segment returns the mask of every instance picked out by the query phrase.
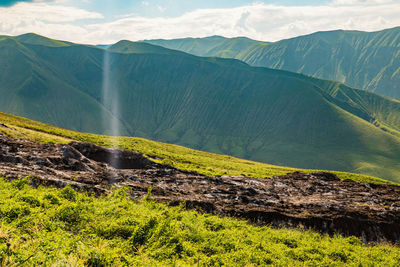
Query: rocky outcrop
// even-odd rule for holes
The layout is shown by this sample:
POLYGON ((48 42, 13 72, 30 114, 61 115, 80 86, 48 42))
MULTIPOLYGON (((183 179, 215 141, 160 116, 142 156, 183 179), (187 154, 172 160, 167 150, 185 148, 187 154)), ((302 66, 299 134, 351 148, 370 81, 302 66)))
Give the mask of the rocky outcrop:
POLYGON ((0 136, 0 175, 9 178, 31 175, 33 183, 60 186, 70 184, 77 189, 99 194, 108 192, 112 186, 130 186, 133 198, 143 197, 147 192, 149 187, 152 187, 152 199, 161 202, 167 202, 173 205, 185 203, 186 207, 210 213, 239 217, 260 225, 268 224, 277 227, 294 227, 309 228, 330 234, 339 233, 347 236, 354 235, 366 242, 388 241, 400 244, 400 187, 393 185, 381 185, 355 182, 350 180, 341 180, 334 174, 322 172, 316 173, 296 173, 262 179, 239 176, 223 176, 209 177, 193 172, 180 170, 170 166, 158 164, 150 160, 140 153, 99 147, 92 144, 74 142, 63 145, 41 144, 0 136))

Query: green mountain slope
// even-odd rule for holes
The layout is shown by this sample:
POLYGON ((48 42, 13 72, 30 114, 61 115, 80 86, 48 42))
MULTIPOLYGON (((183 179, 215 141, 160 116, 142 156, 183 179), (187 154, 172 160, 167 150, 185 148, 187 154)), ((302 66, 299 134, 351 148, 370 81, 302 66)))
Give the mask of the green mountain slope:
MULTIPOLYGON (((0 92, 1 96, 0 103, 2 110, 17 114, 47 121, 70 128, 81 128, 89 131, 98 132, 103 130, 98 124, 98 114, 104 114, 107 120, 111 119, 112 115, 92 97, 68 83, 64 76, 64 69, 57 73, 57 69, 52 63, 41 58, 33 51, 14 39, 11 38, 0 41, 0 58, 2 58, 2 64, 0 64, 0 81, 1 79, 0 92)), ((32 46, 38 50, 48 48, 50 53, 55 48, 44 46, 32 46)), ((62 54, 58 55, 60 63, 62 63, 62 54)))
POLYGON ((1 64, 1 78, 0 93, 6 97, 0 100, 1 111, 9 112, 67 128, 96 133, 111 133, 108 122, 114 117, 121 123, 121 135, 137 136, 268 163, 303 168, 338 170, 362 173, 398 181, 400 174, 400 159, 399 117, 400 103, 377 95, 350 88, 340 83, 320 80, 289 72, 251 67, 235 59, 201 58, 155 46, 123 42, 109 48, 108 52, 100 48, 73 44, 57 47, 20 42, 13 38, 7 38, 0 42, 1 64), (109 70, 110 86, 118 97, 118 114, 109 105, 103 105, 103 71, 106 62, 109 70))
POLYGON ((237 55, 243 51, 248 51, 254 49, 256 49, 260 46, 265 46, 271 44, 266 42, 261 42, 249 39, 244 37, 230 38, 226 38, 219 36, 210 36, 212 37, 198 38, 189 38, 166 40, 161 39, 153 40, 145 40, 144 42, 176 50, 182 51, 199 56, 213 57, 236 58, 241 58, 237 55))
POLYGON ((183 53, 175 50, 167 49, 159 46, 155 46, 150 44, 144 43, 136 43, 133 46, 131 41, 123 40, 107 48, 109 52, 125 53, 130 54, 181 54, 183 53))
POLYGON ((14 39, 20 42, 28 44, 41 45, 53 47, 68 46, 72 44, 70 42, 60 41, 41 36, 33 33, 28 33, 18 36, 17 35, 14 39))
MULTIPOLYGON (((157 162, 170 165, 181 169, 198 172, 208 176, 227 175, 241 175, 262 178, 288 174, 297 171, 309 173, 322 170, 312 170, 292 168, 251 161, 230 156, 200 151, 173 144, 168 144, 137 137, 113 137, 88 133, 84 133, 58 127, 17 116, 0 112, 0 134, 15 138, 33 141, 38 143, 65 144, 72 141, 89 142, 97 145, 109 147, 117 147, 122 149, 140 152, 157 162)), ((397 184, 392 182, 378 178, 359 174, 344 172, 332 171, 341 179, 348 179, 361 182, 380 184, 397 184)))
POLYGON ((239 59, 252 65, 285 70, 301 73, 324 79, 341 81, 351 86, 378 93, 393 98, 400 99, 400 27, 376 32, 341 31, 318 32, 310 35, 302 36, 273 43, 259 42, 243 38, 235 38, 229 39, 221 37, 212 37, 195 39, 191 38, 172 40, 150 40, 146 42, 194 54, 200 56, 215 56, 239 59))

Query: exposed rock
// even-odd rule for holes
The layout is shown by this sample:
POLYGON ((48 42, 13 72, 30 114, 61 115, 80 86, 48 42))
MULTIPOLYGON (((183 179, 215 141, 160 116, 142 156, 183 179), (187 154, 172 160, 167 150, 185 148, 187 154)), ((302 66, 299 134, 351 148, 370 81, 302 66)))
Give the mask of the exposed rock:
POLYGON ((339 233, 347 236, 352 235, 360 237, 364 242, 389 241, 400 244, 400 187, 392 185, 381 185, 355 182, 350 180, 341 180, 334 174, 325 172, 309 173, 294 172, 286 175, 260 179, 241 176, 225 176, 209 177, 193 172, 180 170, 172 167, 155 163, 145 157, 141 153, 104 148, 87 143, 73 142, 67 145, 46 145, 0 136, 0 175, 10 178, 32 175, 33 184, 43 184, 61 187, 70 184, 77 189, 101 194, 107 192, 111 186, 129 186, 132 190, 132 197, 142 197, 146 195, 148 188, 152 186, 152 200, 166 202, 175 205, 184 202, 187 208, 193 208, 206 212, 243 218, 260 225, 269 224, 278 227, 286 226, 291 227, 311 228, 329 234, 339 233))
POLYGON ((79 160, 82 159, 82 154, 74 148, 70 146, 65 146, 61 148, 61 151, 64 158, 68 159, 72 158, 73 159, 79 160))

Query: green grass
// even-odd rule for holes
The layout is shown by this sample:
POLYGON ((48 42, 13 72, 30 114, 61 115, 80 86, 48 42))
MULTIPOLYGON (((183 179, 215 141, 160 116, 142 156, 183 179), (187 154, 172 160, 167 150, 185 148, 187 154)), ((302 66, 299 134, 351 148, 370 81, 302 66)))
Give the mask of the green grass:
POLYGON ((198 266, 257 266, 270 264, 278 266, 398 266, 400 262, 400 248, 391 245, 365 246, 355 237, 346 238, 339 236, 330 237, 307 230, 277 229, 253 226, 243 221, 203 214, 193 211, 186 211, 179 207, 169 207, 163 204, 153 203, 149 198, 135 201, 127 199, 128 189, 119 189, 108 195, 96 198, 75 191, 69 187, 58 189, 42 187, 32 188, 29 184, 29 178, 9 182, 0 178, 0 261, 3 266, 29 265, 60 266, 198 266))
MULTIPOLYGON (((289 172, 298 171, 310 172, 315 170, 308 170, 277 166, 268 164, 245 160, 233 157, 205 152, 191 149, 180 146, 153 141, 141 138, 126 137, 118 138, 120 148, 129 150, 138 151, 153 158, 158 162, 172 165, 178 168, 196 171, 208 175, 243 175, 262 178, 285 174, 289 172)), ((114 142, 108 136, 98 135, 73 131, 30 120, 25 118, 3 113, 0 113, 0 122, 8 126, 9 128, 0 127, 0 133, 13 137, 32 140, 44 143, 67 143, 73 140, 85 142, 90 142, 98 145, 109 146, 114 142)), ((395 184, 392 182, 365 175, 342 172, 332 172, 337 174, 342 179, 349 179, 357 181, 384 184, 395 184)))
POLYGON ((67 42, 60 41, 41 36, 34 33, 28 33, 26 34, 21 35, 14 37, 14 38, 20 42, 30 44, 47 46, 52 47, 60 47, 67 46, 71 45, 67 42))

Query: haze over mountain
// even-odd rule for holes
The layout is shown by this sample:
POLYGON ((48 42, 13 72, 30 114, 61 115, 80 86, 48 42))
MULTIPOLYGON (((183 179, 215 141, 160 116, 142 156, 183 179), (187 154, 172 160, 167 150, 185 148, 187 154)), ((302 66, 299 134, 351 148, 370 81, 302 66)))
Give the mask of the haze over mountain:
POLYGON ((116 118, 121 122, 121 134, 147 138, 269 163, 296 167, 339 170, 363 173, 393 180, 400 178, 400 102, 388 99, 375 94, 351 88, 341 83, 317 79, 285 71, 252 67, 235 59, 204 58, 148 44, 122 41, 110 47, 107 52, 101 48, 53 40, 32 34, 15 37, 0 36, 0 95, 0 110, 68 128, 95 133, 110 133, 109 125, 103 122, 116 118), (102 98, 103 77, 106 54, 108 52, 110 87, 118 93, 119 113, 112 111, 102 98))
POLYGON ((236 58, 254 66, 259 66, 285 70, 305 74, 324 79, 340 81, 354 87, 377 93, 393 98, 400 99, 400 27, 375 32, 347 31, 340 30, 316 33, 271 43, 256 41, 246 38, 226 38, 218 36, 203 38, 190 38, 170 40, 149 40, 145 42, 179 50, 199 56, 214 56, 228 58, 236 58))

